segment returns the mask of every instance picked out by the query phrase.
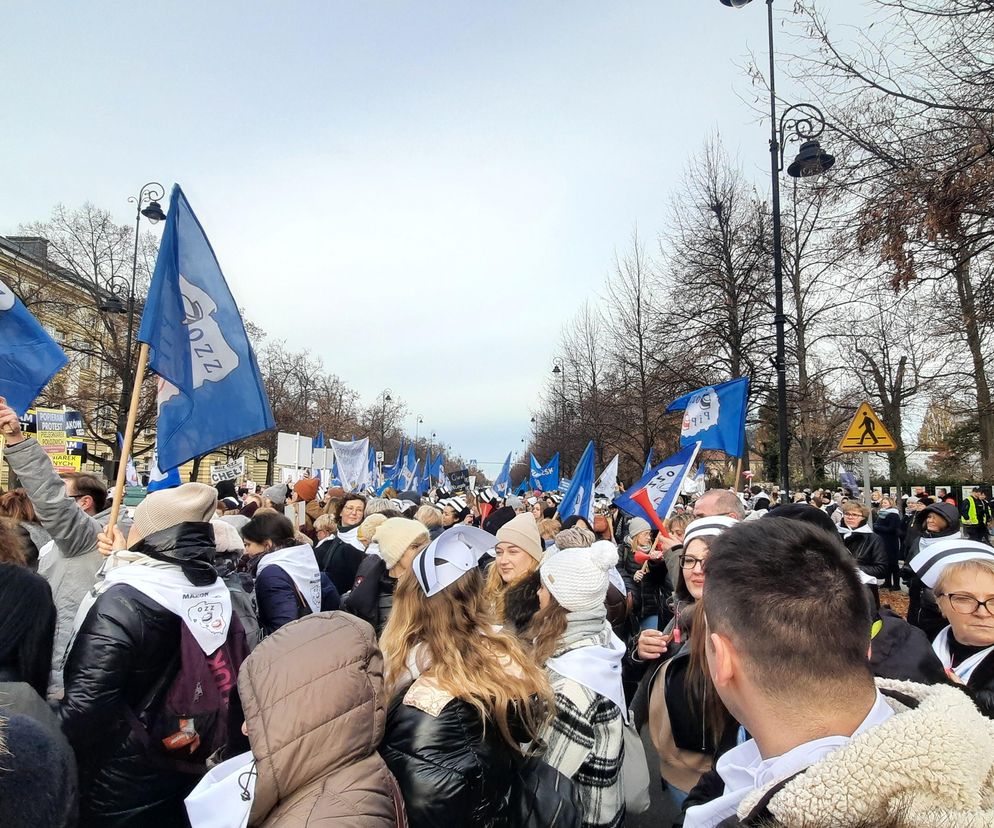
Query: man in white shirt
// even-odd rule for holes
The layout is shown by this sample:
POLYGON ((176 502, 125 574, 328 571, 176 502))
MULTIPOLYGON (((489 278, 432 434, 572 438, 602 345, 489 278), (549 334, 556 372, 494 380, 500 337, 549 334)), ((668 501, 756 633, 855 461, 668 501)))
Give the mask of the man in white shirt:
POLYGON ((871 635, 869 606, 855 566, 837 538, 817 527, 783 518, 770 517, 732 527, 715 540, 709 556, 703 597, 708 668, 721 701, 752 738, 720 756, 714 768, 724 786, 720 797, 686 809, 685 828, 769 824, 914 826, 924 824, 924 813, 940 819, 936 824, 961 824, 956 819, 994 820, 994 809, 978 804, 994 793, 994 724, 981 715, 967 695, 956 688, 874 680, 867 657, 871 635), (966 778, 963 762, 943 762, 942 751, 922 750, 922 745, 958 744, 960 740, 980 740, 969 749, 969 756, 985 755, 973 778, 966 778))

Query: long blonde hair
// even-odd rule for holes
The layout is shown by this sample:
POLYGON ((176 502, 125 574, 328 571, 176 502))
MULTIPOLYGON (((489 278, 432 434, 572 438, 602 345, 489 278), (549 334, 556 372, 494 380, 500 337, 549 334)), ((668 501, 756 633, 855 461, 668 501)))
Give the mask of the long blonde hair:
POLYGON ((491 564, 488 571, 484 588, 484 598, 486 605, 492 608, 492 612, 498 623, 504 624, 506 612, 505 608, 506 592, 512 586, 532 576, 539 566, 538 562, 529 556, 530 568, 528 572, 513 581, 505 583, 499 572, 499 568, 496 561, 491 564))
POLYGON ((390 697, 402 689, 409 679, 408 664, 412 652, 417 646, 424 657, 421 666, 442 689, 476 708, 485 724, 495 722, 504 740, 517 751, 520 739, 512 735, 509 719, 513 711, 529 739, 534 741, 554 707, 552 692, 544 671, 526 654, 518 640, 510 634, 494 630, 494 620, 484 597, 484 579, 475 567, 432 598, 427 598, 412 572, 403 573, 397 584, 390 616, 379 642, 384 656, 386 689, 390 697))

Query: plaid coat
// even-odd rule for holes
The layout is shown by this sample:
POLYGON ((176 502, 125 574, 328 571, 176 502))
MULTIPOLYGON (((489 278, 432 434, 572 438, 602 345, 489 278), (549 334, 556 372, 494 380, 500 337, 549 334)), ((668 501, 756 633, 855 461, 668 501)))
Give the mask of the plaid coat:
MULTIPOLYGON (((545 761, 573 780, 578 790, 583 808, 583 828, 618 828, 625 823, 625 798, 622 780, 624 741, 622 712, 615 703, 571 679, 565 677, 549 669, 549 679, 555 694, 556 714, 541 736, 547 746, 545 761)), ((595 638, 581 639, 556 655, 576 647, 603 643, 595 638)))

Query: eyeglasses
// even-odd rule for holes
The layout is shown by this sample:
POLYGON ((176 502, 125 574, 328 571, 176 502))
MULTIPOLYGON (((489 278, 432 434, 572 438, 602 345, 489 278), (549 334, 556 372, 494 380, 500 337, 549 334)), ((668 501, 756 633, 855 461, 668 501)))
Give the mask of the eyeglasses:
POLYGON ((73 494, 71 495, 67 495, 71 498, 75 500, 88 496, 89 495, 83 494, 73 494))
POLYGON ((989 615, 994 616, 994 597, 989 598, 985 601, 981 601, 970 595, 966 594, 957 594, 939 593, 936 597, 946 597, 955 611, 964 615, 970 615, 974 614, 983 606, 989 615))
POLYGON ((693 571, 699 564, 703 573, 706 560, 705 559, 684 555, 679 556, 679 563, 681 568, 688 571, 693 571))

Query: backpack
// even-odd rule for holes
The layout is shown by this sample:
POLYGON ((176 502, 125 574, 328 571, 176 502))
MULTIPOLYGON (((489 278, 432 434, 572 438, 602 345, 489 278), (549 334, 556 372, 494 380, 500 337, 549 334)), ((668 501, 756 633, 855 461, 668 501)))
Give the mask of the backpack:
POLYGON ((228 738, 228 711, 231 691, 235 688, 239 669, 248 654, 245 630, 236 614, 231 621, 225 643, 209 656, 205 655, 186 625, 182 623, 179 651, 173 662, 173 676, 167 685, 159 684, 154 695, 161 696, 161 702, 155 706, 151 724, 146 727, 128 707, 132 728, 147 751, 147 757, 152 763, 173 771, 202 775, 206 771, 207 758, 226 745, 228 738))
POLYGON ((257 601, 255 595, 251 576, 244 573, 234 573, 221 577, 229 591, 232 603, 233 614, 238 618, 244 631, 248 651, 251 652, 263 638, 265 633, 259 621, 257 601))

